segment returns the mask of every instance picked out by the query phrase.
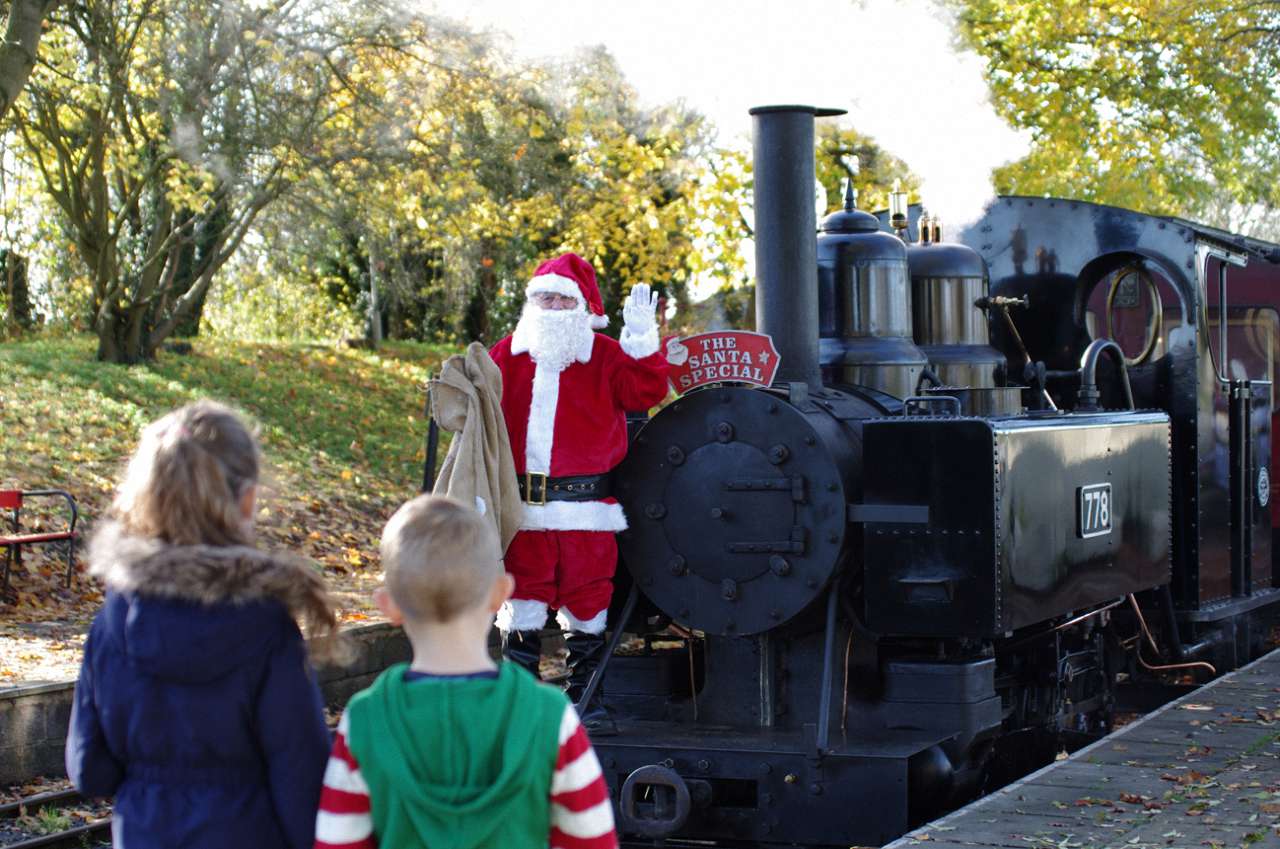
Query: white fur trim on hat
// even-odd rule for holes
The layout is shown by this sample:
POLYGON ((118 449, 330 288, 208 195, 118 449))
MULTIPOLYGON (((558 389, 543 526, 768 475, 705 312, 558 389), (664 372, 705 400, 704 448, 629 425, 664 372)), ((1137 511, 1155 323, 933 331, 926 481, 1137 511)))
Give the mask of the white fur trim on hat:
POLYGON ((549 607, 544 602, 525 599, 510 599, 501 606, 495 620, 496 627, 504 634, 517 631, 541 630, 546 622, 549 607))
POLYGON ((522 530, 568 530, 618 532, 627 529, 627 521, 620 504, 600 501, 581 502, 555 501, 544 505, 524 504, 522 530))
MULTIPOLYGON (((590 313, 590 308, 586 303, 578 283, 572 279, 564 276, 552 273, 535 276, 530 281, 525 290, 527 299, 538 292, 549 292, 573 298, 585 309, 590 313)), ((593 329, 602 329, 608 326, 609 320, 608 315, 597 315, 591 312, 590 317, 590 324, 593 329)))
POLYGON ((530 297, 537 292, 549 292, 576 299, 579 304, 585 305, 585 301, 578 283, 572 279, 558 274, 543 274, 532 278, 526 288, 526 297, 530 297))
POLYGON ((603 633, 606 626, 608 609, 602 610, 587 620, 580 620, 565 608, 561 608, 557 613, 556 619, 564 630, 596 635, 603 633))

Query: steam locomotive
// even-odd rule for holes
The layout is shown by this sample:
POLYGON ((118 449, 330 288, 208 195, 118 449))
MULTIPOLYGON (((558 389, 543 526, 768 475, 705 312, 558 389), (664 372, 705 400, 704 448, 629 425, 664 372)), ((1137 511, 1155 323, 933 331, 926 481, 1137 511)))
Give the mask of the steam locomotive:
POLYGON ((877 845, 1000 780, 1000 773, 1049 758, 1069 738, 1096 736, 1110 729, 1118 681, 1171 669, 1202 678, 1235 667, 1260 652, 1279 599, 1272 543, 1273 374, 1280 337, 1280 247, 1184 221, 1067 200, 1002 197, 955 242, 939 242, 917 206, 875 216, 847 204, 817 225, 814 203, 814 122, 837 110, 775 105, 753 109, 758 330, 772 336, 782 367, 770 388, 712 385, 680 396, 641 426, 614 484, 632 525, 619 539, 624 565, 609 651, 585 698, 602 686, 621 733, 595 740, 626 838, 756 845, 877 845))

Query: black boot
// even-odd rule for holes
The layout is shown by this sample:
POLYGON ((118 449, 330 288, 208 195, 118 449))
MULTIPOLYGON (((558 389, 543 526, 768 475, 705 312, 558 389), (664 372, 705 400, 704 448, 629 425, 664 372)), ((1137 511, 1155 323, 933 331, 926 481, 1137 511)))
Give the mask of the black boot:
POLYGON ((536 678, 540 678, 540 666, 542 642, 540 630, 509 631, 503 637, 503 656, 527 670, 536 678))
POLYGON ((573 631, 566 635, 566 646, 568 650, 567 664, 569 675, 566 694, 578 709, 583 724, 591 736, 607 736, 616 734, 618 730, 603 701, 603 680, 596 688, 589 703, 584 705, 579 704, 594 672, 599 666, 605 651, 605 639, 603 634, 595 635, 573 631))

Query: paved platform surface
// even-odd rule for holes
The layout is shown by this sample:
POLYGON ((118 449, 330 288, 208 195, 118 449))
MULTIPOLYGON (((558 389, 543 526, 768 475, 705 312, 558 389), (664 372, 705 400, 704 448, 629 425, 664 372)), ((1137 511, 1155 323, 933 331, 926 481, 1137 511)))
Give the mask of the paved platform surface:
POLYGON ((1098 742, 889 844, 885 849, 998 847, 1012 849, 1151 849, 1162 847, 1226 849, 1280 847, 1280 654, 1278 650, 1163 707, 1098 742))

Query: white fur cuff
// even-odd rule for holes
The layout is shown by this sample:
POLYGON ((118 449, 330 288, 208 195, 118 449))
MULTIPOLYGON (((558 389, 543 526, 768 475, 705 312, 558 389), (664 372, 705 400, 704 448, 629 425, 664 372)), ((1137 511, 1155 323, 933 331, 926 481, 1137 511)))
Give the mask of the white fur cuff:
POLYGON ((545 626, 549 606, 540 601, 523 599, 511 599, 503 604, 496 616, 495 625, 504 634, 516 631, 540 630, 545 626))
POLYGON ((619 338, 619 343, 625 353, 634 359, 641 359, 651 355, 659 349, 659 340, 657 328, 651 325, 645 332, 638 334, 634 333, 630 327, 624 327, 619 338))
POLYGON ((596 635, 603 633, 607 623, 607 609, 600 611, 589 619, 584 621, 577 618, 566 608, 561 608, 557 613, 557 621, 564 630, 596 635))

